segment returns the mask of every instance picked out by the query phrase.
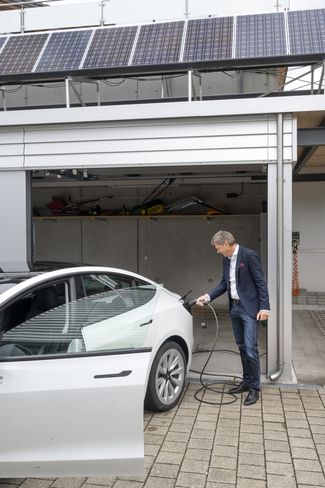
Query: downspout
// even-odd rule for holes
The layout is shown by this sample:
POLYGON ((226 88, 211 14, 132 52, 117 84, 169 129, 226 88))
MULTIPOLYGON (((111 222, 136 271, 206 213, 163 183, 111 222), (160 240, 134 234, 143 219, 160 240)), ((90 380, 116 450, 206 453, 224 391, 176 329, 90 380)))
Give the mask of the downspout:
POLYGON ((284 366, 284 268, 283 270, 284 257, 283 240, 284 242, 283 229, 283 148, 283 114, 280 112, 277 116, 277 344, 278 366, 277 371, 269 375, 269 379, 272 381, 279 379, 283 372, 284 366))

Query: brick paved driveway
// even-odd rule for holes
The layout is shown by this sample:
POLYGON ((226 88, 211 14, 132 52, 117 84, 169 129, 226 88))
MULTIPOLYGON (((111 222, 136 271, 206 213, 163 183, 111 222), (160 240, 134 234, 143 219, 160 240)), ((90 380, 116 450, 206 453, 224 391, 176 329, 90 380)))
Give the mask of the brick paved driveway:
MULTIPOLYGON (((183 399, 179 406, 170 412, 159 414, 145 413, 145 443, 146 475, 141 478, 92 478, 0 480, 0 488, 102 488, 106 487, 119 488, 172 488, 177 487, 200 488, 296 488, 325 487, 325 391, 322 387, 309 389, 290 387, 276 387, 267 386, 263 388, 261 401, 253 406, 245 407, 240 400, 230 405, 219 406, 200 403, 192 397, 200 385, 190 382, 183 399)), ((219 395, 207 390, 203 400, 215 402, 221 399, 219 395)))

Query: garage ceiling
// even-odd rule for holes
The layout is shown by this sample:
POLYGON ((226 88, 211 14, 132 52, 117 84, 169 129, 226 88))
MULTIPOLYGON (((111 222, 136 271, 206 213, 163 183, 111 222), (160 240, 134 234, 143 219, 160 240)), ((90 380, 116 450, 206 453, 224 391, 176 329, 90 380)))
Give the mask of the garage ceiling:
POLYGON ((322 145, 299 146, 298 151, 297 164, 294 170, 294 178, 298 180, 302 179, 325 180, 325 111, 320 111, 318 112, 305 112, 297 113, 297 121, 298 129, 317 129, 324 128, 324 133, 322 130, 321 133, 322 145))

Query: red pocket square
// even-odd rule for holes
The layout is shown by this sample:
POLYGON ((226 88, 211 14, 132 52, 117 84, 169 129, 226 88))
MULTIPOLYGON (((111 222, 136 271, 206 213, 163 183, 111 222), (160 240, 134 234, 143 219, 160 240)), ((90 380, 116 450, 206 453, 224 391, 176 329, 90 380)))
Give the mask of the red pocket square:
POLYGON ((245 264, 242 262, 240 262, 239 267, 241 268, 245 267, 245 264))

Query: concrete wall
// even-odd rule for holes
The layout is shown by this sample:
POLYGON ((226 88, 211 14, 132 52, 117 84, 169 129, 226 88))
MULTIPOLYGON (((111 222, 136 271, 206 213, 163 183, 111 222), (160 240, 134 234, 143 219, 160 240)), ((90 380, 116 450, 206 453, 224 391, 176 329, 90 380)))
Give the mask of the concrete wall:
MULTIPOLYGON (((182 295, 192 290, 191 296, 195 297, 210 289, 220 280, 222 272, 222 257, 218 256, 210 244, 211 236, 220 229, 226 229, 233 233, 241 244, 260 252, 260 232, 259 215, 241 216, 214 216, 208 218, 204 216, 106 217, 91 218, 70 217, 34 219, 35 239, 34 251, 36 260, 94 264, 124 268, 141 274, 163 284, 168 288, 182 295)), ((218 304, 226 304, 226 296, 218 300, 218 304)))
POLYGON ((293 231, 300 231, 300 243, 298 255, 299 269, 300 287, 305 288, 309 291, 325 291, 325 280, 324 276, 325 262, 325 201, 324 197, 325 191, 325 182, 313 182, 305 183, 294 183, 293 188, 293 231))

